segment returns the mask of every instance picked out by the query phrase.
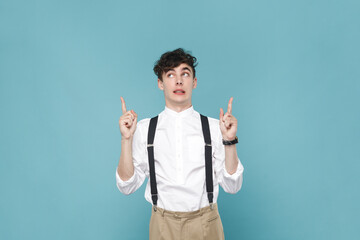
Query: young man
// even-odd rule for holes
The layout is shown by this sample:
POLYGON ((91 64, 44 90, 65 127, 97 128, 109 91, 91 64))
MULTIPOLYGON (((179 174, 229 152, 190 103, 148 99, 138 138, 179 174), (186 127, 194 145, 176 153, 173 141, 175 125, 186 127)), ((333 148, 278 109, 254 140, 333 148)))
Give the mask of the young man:
POLYGON ((123 194, 131 194, 141 186, 146 177, 150 178, 146 185, 145 197, 153 206, 149 229, 150 240, 167 239, 165 240, 182 239, 224 239, 223 228, 216 204, 220 184, 225 192, 236 193, 241 189, 244 169, 238 157, 235 145, 237 141, 237 120, 232 114, 232 105, 233 97, 229 100, 227 112, 220 108, 220 120, 205 117, 194 110, 191 99, 193 90, 197 85, 197 79, 195 75, 196 59, 182 49, 177 49, 163 54, 154 67, 154 71, 158 78, 158 88, 164 92, 165 102, 165 109, 155 118, 147 118, 137 122, 137 115, 133 110, 127 111, 124 99, 121 97, 123 114, 120 118, 119 123, 121 135, 121 155, 116 174, 117 187, 123 194))

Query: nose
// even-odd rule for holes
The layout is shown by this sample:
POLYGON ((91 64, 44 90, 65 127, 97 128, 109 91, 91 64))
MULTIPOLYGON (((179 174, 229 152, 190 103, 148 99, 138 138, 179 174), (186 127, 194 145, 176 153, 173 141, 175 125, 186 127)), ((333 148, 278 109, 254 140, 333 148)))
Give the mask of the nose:
POLYGON ((183 83, 181 77, 177 77, 179 78, 176 78, 176 85, 182 85, 183 83))

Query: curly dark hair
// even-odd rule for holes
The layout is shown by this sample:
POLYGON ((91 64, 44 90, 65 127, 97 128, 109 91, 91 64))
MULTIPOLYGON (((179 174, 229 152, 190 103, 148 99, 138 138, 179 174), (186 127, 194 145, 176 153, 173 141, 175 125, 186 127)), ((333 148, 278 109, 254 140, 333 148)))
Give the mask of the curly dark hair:
POLYGON ((154 69, 153 67, 154 72, 162 82, 162 74, 167 72, 172 69, 179 66, 180 64, 185 63, 189 65, 192 68, 194 77, 195 77, 195 68, 197 65, 196 61, 197 61, 196 57, 193 56, 188 52, 181 48, 178 48, 177 50, 165 52, 155 64, 154 69))

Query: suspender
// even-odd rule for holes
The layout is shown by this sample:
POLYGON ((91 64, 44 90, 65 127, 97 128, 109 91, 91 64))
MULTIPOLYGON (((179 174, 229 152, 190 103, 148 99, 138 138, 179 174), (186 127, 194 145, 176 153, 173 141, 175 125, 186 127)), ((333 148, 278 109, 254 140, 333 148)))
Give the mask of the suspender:
POLYGON ((205 166, 206 182, 206 186, 208 198, 211 209, 213 209, 213 188, 212 167, 212 151, 211 138, 208 119, 207 117, 200 114, 201 118, 202 127, 205 145, 205 166))
POLYGON ((158 198, 157 193, 156 174, 155 174, 154 153, 154 148, 153 144, 154 140, 156 127, 158 118, 158 116, 151 118, 149 127, 148 132, 147 148, 148 152, 148 160, 149 164, 150 178, 151 194, 154 210, 155 212, 157 209, 157 202, 158 198))
MULTIPOLYGON (((200 114, 203 134, 204 138, 205 146, 205 168, 206 186, 207 194, 211 210, 213 208, 213 189, 212 166, 212 153, 211 138, 208 119, 207 117, 200 114)), ((155 169, 154 158, 154 149, 153 145, 158 116, 151 118, 149 127, 148 132, 147 146, 150 177, 150 181, 151 193, 154 211, 158 210, 157 209, 157 205, 158 195, 157 189, 155 169)))

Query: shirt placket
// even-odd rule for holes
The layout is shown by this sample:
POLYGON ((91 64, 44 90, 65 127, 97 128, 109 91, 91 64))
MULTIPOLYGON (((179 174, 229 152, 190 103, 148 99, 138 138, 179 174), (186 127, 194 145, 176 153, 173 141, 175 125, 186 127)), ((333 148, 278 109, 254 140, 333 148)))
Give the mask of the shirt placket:
POLYGON ((177 117, 176 120, 175 132, 176 142, 176 161, 177 177, 177 181, 179 184, 183 184, 184 183, 183 174, 183 159, 182 148, 183 150, 182 141, 182 119, 179 117, 177 117))

